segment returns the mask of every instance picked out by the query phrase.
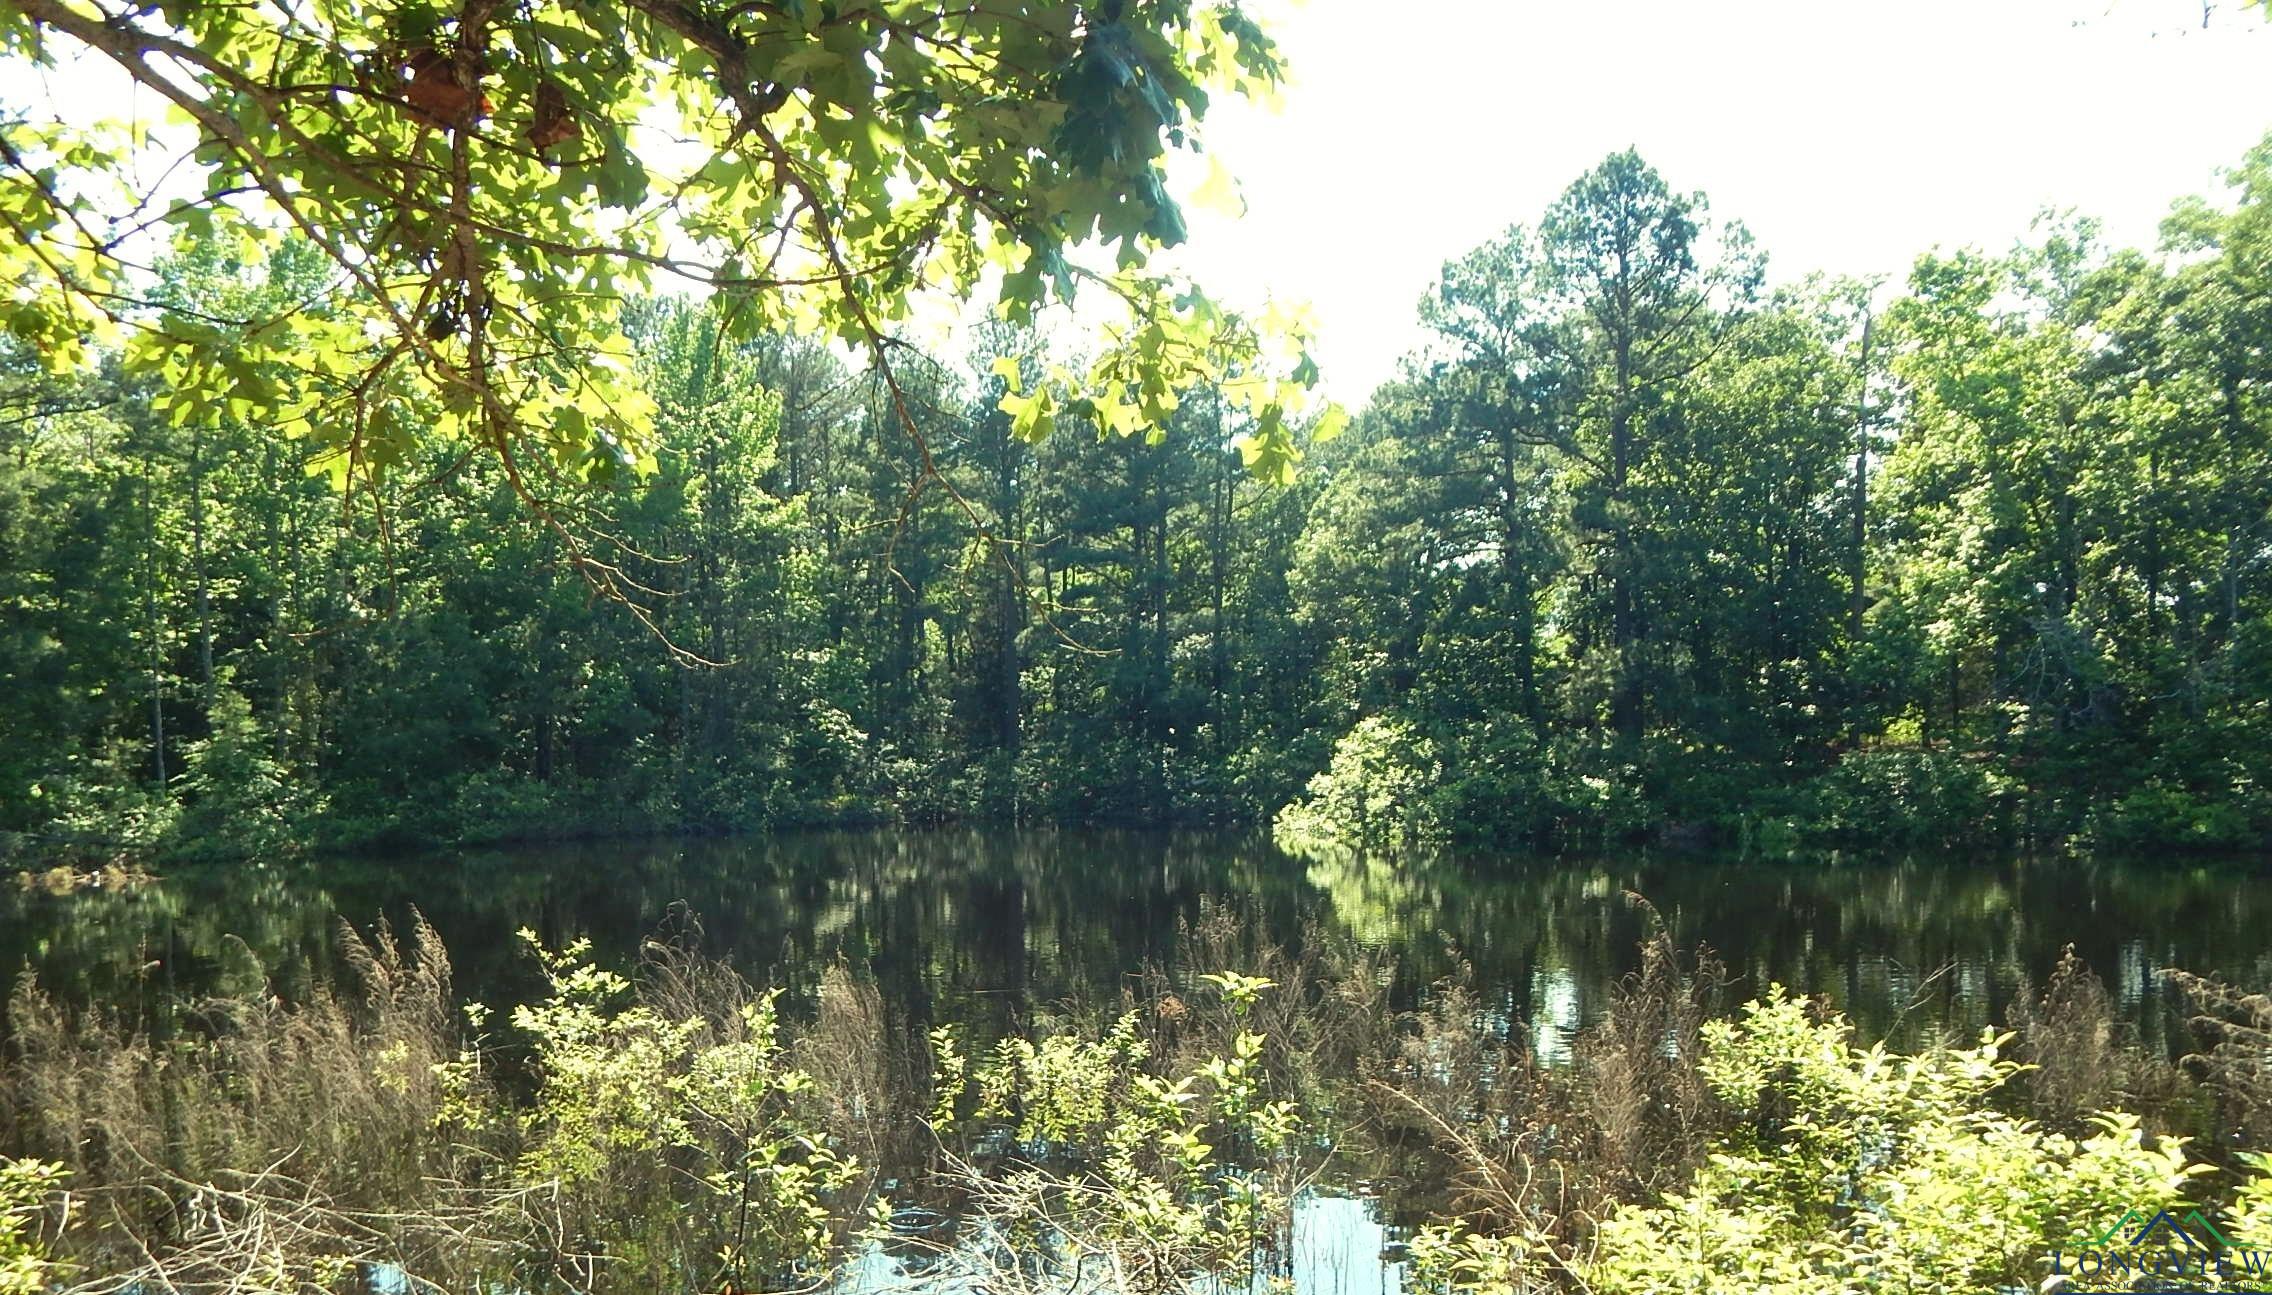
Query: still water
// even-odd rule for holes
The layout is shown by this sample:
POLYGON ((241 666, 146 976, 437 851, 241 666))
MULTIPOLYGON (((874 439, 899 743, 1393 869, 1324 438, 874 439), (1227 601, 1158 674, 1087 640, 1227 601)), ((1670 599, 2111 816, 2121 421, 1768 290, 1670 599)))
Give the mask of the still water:
POLYGON ((1549 1058, 1600 1012, 1657 919, 1686 947, 1709 945, 1726 965, 1740 999, 1774 981, 1831 999, 1869 1035, 1969 1034, 2005 1021, 2013 998, 2041 981, 2070 942, 2107 983, 2148 1044, 2183 1047, 2183 1014, 2157 977, 2168 966, 2258 983, 2272 981, 2272 868, 2244 861, 2184 864, 2002 858, 1797 863, 1720 860, 1689 854, 1608 858, 1303 859, 1254 834, 945 830, 814 833, 727 840, 604 843, 189 873, 124 893, 0 892, 0 973, 34 972, 51 992, 134 1011, 178 994, 256 987, 264 974, 286 996, 327 966, 334 921, 403 923, 414 904, 445 938, 463 994, 500 1004, 536 988, 536 971, 512 936, 525 925, 554 945, 586 935, 602 959, 629 962, 643 938, 695 914, 706 950, 729 959, 753 981, 809 996, 825 966, 839 958, 872 974, 898 1019, 915 1029, 940 1020, 1013 1022, 1066 1000, 1109 1003, 1143 965, 1183 968, 1178 932, 1210 910, 1229 908, 1253 935, 1296 948, 1309 939, 1346 940, 1394 954, 1391 1003, 1409 1007, 1464 959, 1487 1008, 1521 1024, 1549 1058))
MULTIPOLYGON (((919 1031, 940 1020, 1009 1028, 1068 1001, 1109 1005, 1142 967, 1201 972, 1183 934, 1212 914, 1228 913, 1244 941, 1355 943, 1388 954, 1391 1006, 1418 1006, 1442 977, 1468 965, 1482 1010, 1526 1034, 1549 1061, 1602 1012, 1657 921, 1684 947, 1709 946, 1725 965, 1738 1000, 1776 982, 1833 1000, 1870 1036, 1908 1043, 2000 1025, 2071 943, 2100 975, 2147 1047, 2185 1049, 2184 1014, 2157 974, 2173 966, 2257 984, 2272 983, 2272 870, 2261 861, 2158 863, 2007 858, 1783 863, 1672 855, 1587 859, 1513 857, 1376 860, 1295 857, 1253 834, 945 830, 802 834, 733 840, 604 843, 188 873, 123 893, 0 891, 0 973, 30 972, 60 997, 163 1018, 163 1005, 217 990, 294 992, 331 970, 334 922, 405 924, 415 905, 445 939, 462 995, 501 1005, 538 989, 536 969, 513 935, 528 926, 553 945, 588 936, 602 962, 628 965, 645 937, 699 923, 701 947, 809 1004, 824 969, 840 960, 874 977, 897 1027, 919 1031)), ((1312 1194, 1297 1205, 1289 1273, 1301 1295, 1391 1295, 1400 1285, 1380 1207, 1370 1200, 1312 1194)), ((869 1254, 837 1289, 863 1295, 903 1289, 896 1267, 869 1254)))

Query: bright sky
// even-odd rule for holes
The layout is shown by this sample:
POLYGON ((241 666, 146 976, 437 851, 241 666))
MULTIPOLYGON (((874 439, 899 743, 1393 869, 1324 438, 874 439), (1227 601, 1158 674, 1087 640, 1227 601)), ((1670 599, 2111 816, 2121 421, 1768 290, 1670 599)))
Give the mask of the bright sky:
POLYGON ((1743 219, 1768 255, 1771 280, 1793 281, 1815 271, 1900 278, 1918 253, 1936 245, 2008 248, 2048 206, 2100 217, 2114 242, 2147 245, 2174 198, 2220 189, 2217 175, 2272 129, 2272 22, 2227 0, 2204 31, 2197 0, 1311 0, 1269 8, 1295 78, 1278 113, 1242 103, 1221 105, 1206 121, 1207 141, 1239 179, 1248 210, 1240 220, 1191 211, 1193 243, 1180 259, 1221 300, 1250 303, 1268 294, 1314 306, 1327 385, 1336 398, 1358 403, 1418 339, 1414 305, 1442 263, 1514 222, 1533 223, 1563 187, 1611 151, 1636 145, 1677 190, 1705 190, 1715 215, 1743 219))
MULTIPOLYGON (((1611 151, 1633 145, 1679 190, 1705 190, 1716 215, 1745 220, 1770 258, 1771 279, 1790 282, 1814 271, 1900 278, 1918 253, 1935 246, 2009 247, 2045 208, 2071 208, 2102 219, 2113 242, 2147 245, 2173 199, 2219 189, 2217 174, 2272 129, 2272 22, 2225 0, 2204 29, 2200 0, 1247 0, 1278 36, 1294 73, 1279 110, 1226 100, 1206 119, 1206 141, 1238 180, 1247 211, 1236 219, 1189 205, 1192 242, 1172 258, 1229 305, 1256 306, 1268 297, 1312 306, 1328 394, 1357 405, 1419 340, 1414 307, 1440 264, 1515 222, 1533 223, 1568 183, 1611 151)), ((154 108, 98 63, 51 74, 36 91, 75 117, 154 108)), ((1208 174, 1197 162, 1176 172, 1187 194, 1208 174)))

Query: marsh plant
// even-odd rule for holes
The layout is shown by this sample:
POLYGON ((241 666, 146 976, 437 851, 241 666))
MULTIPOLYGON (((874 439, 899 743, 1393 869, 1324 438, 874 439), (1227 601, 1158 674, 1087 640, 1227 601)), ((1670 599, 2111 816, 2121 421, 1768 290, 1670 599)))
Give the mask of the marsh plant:
MULTIPOLYGON (((73 1012, 26 981, 10 1005, 16 1028, 7 1092, 11 1140, 27 1158, 9 1163, 0 1254, 13 1291, 47 1290, 68 1274, 78 1290, 314 1292, 378 1272, 448 1291, 505 1284, 536 1291, 768 1290, 812 1286, 845 1257, 879 1243, 935 1250, 932 1259, 1061 1288, 1168 1289, 1195 1273, 1251 1270, 1281 1249, 1300 1150, 1295 1106, 1269 1094, 1263 1034, 1241 1028, 1226 1051, 1168 1071, 1133 1011, 1102 1032, 1002 1038, 965 1059, 963 1031, 943 1027, 930 1038, 932 1108, 913 1103, 873 990, 839 967, 823 978, 818 1015, 799 1033, 784 1027, 778 999, 682 944, 654 945, 631 975, 594 965, 583 942, 552 949, 521 933, 545 991, 502 1016, 454 1001, 441 942, 420 919, 403 938, 341 930, 343 961, 354 981, 289 1004, 264 991, 200 1004, 171 1032, 98 1011, 73 1012), (911 1201, 953 1199, 961 1232, 933 1240, 892 1225, 910 1212, 878 1187, 878 1160, 919 1145, 922 1173, 893 1183, 911 1201)), ((1200 987, 1244 1021, 1272 986, 1263 978, 1223 972, 1200 987)))
POLYGON ((261 987, 148 1021, 68 1008, 26 981, 11 999, 5 1169, 0 1171, 0 1295, 497 1289, 590 1292, 809 1290, 880 1266, 908 1288, 1072 1295, 1286 1287, 1293 1274, 1291 1212, 1304 1190, 1361 1176, 1406 1186, 1388 1205, 1409 1240, 1408 1285, 1417 1291, 1982 1290, 2040 1283, 2052 1256, 2133 1203, 2200 1206, 2246 1237, 2272 1233, 2272 1164, 2264 1160, 2262 998, 2186 977, 2206 1046, 2184 1066, 2148 1056, 2106 1024, 2104 989, 2072 958, 2014 1014, 2015 1031, 1901 1052, 1859 1038, 1843 1017, 1773 986, 1732 1012, 1711 955, 1680 953, 1661 930, 1565 1064, 1548 1064, 1457 974, 1409 1013, 1388 1010, 1377 960, 1319 939, 1297 957, 1214 913, 1187 943, 1210 958, 1243 949, 1256 971, 1146 972, 1114 1011, 1068 1009, 1064 1024, 986 1038, 959 1024, 911 1031, 848 966, 829 969, 809 1004, 755 989, 682 932, 622 972, 522 935, 543 990, 502 1015, 456 1002, 442 945, 419 918, 404 934, 340 932, 342 979, 285 1001, 261 987))
POLYGON ((27 983, 12 1004, 17 1033, 9 1096, 19 1142, 71 1175, 82 1223, 60 1246, 93 1288, 314 1291, 374 1264, 447 1290, 506 1280, 542 1289, 758 1288, 786 1284, 819 1265, 842 1233, 838 1198, 859 1170, 834 1144, 812 1078, 792 1062, 771 997, 738 984, 701 1013, 665 1010, 668 975, 642 982, 591 964, 581 943, 550 951, 523 934, 545 975, 545 993, 496 1023, 485 1008, 452 1003, 446 955, 421 920, 403 941, 341 935, 360 992, 324 990, 290 1006, 264 994, 203 1005, 195 1027, 166 1038, 100 1012, 74 1016, 27 983))
POLYGON ((1701 1157, 1673 1189, 1612 1202, 1589 1232, 1576 1241, 1535 1221, 1493 1230, 1438 1223, 1421 1228, 1412 1248, 1416 1286, 1431 1292, 1583 1289, 1601 1295, 1651 1295, 1736 1289, 1780 1295, 1827 1290, 1985 1291, 2030 1288, 2053 1277, 2052 1255, 2095 1234, 2129 1202, 2206 1203, 2229 1196, 2228 1219, 2241 1236, 2272 1219, 2272 1161, 2243 1154, 2234 1190, 2181 1137, 2151 1134, 2136 1114, 2096 1111, 2081 1136, 2059 1132, 1998 1105, 2028 1068, 2008 1055, 2012 1034, 1989 1034, 1970 1047, 1937 1046, 1909 1056, 1856 1042, 1848 1022, 1772 985, 1734 1017, 1702 1025, 1698 1066, 1717 1118, 1701 1157))
MULTIPOLYGON (((949 1249, 949 1269, 999 1289, 1033 1283, 1069 1290, 1167 1291, 1180 1289, 1197 1273, 1240 1286, 1285 1252, 1291 1195, 1301 1180, 1301 1119, 1294 1103, 1267 1094, 1264 1035, 1240 1028, 1229 1050, 1179 1072, 1157 1068, 1138 1013, 1130 1010, 1099 1037, 1006 1038, 974 1062, 951 1027, 934 1032, 934 1127, 942 1133, 942 1178, 964 1196, 983 1233, 1000 1244, 949 1249)), ((1242 1022, 1273 984, 1262 977, 1226 972, 1202 977, 1242 1022)))

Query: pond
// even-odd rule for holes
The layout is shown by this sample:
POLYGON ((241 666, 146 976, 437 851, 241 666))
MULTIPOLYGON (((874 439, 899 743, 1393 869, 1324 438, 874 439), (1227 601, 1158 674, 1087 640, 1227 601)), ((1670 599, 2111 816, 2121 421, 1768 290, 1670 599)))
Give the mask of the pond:
POLYGON ((1183 968, 1178 934, 1210 911, 1232 912, 1249 936, 1297 948, 1307 939, 1336 938, 1391 954, 1390 1002, 1407 1008, 1465 961, 1486 1007, 1521 1025, 1549 1060, 1600 1011, 1658 920, 1682 947, 1710 946, 1744 997, 1774 981, 1833 1001, 1868 1035, 1908 1041, 2004 1023, 2013 999, 2041 982, 2068 944, 2097 971, 2149 1046, 2183 1046, 2182 1011, 2157 974, 2168 966, 2259 983, 2272 978, 2272 871, 2243 861, 2172 864, 2008 857, 1767 863, 1675 854, 1603 858, 1301 858, 1252 833, 940 830, 799 833, 758 838, 607 842, 192 872, 122 892, 0 892, 0 972, 32 971, 52 993, 133 1010, 176 996, 232 988, 265 973, 285 995, 327 969, 334 922, 406 921, 414 905, 445 939, 464 995, 501 1003, 535 990, 538 972, 512 935, 527 926, 553 945, 588 936, 602 961, 629 962, 645 937, 693 920, 705 947, 756 981, 809 997, 824 967, 840 959, 871 975, 905 1024, 1016 1022, 1061 1001, 1110 1002, 1144 965, 1183 968))
MULTIPOLYGON (((651 935, 698 930, 702 949, 809 1005, 827 968, 841 961, 875 980, 896 1030, 965 1021, 982 1032, 1023 1026, 1064 1003, 1113 1004, 1145 967, 1202 972, 1187 933, 1219 914, 1246 948, 1327 941, 1379 951, 1392 1007, 1420 1006, 1440 980, 1465 968, 1481 1010, 1554 1062, 1604 1009, 1658 922, 1684 947, 1714 950, 1740 1000, 1777 982, 1833 1001, 1869 1036, 1908 1044, 2002 1025, 2071 944, 2106 982, 2122 1015, 2149 1048, 2184 1050, 2184 1009, 2158 975, 2169 966, 2260 984, 2272 980, 2272 872, 2248 861, 2165 863, 2006 858, 1769 862, 1671 854, 1600 858, 1303 858, 1250 833, 960 830, 803 833, 748 839, 610 842, 192 872, 124 891, 0 891, 0 971, 29 971, 59 997, 152 1015, 189 995, 272 986, 287 997, 332 970, 335 922, 406 924, 415 905, 445 940, 461 994, 499 1005, 536 992, 540 975, 513 932, 531 927, 551 946, 588 936, 600 962, 627 965, 651 935)), ((1372 1201, 1312 1195, 1296 1210, 1292 1272, 1305 1295, 1395 1290, 1396 1266, 1379 1258, 1393 1233, 1372 1201)))

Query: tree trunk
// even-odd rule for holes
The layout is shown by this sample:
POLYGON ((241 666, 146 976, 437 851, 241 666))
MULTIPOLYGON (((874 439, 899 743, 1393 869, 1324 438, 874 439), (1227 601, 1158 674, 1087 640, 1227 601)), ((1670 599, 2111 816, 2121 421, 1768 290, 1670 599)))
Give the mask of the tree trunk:
POLYGON ((214 704, 213 648, 210 621, 211 604, 208 574, 203 479, 203 430, 197 427, 192 433, 190 468, 190 490, 194 591, 198 642, 197 649, 203 708, 209 720, 214 704))
POLYGON ((151 735, 155 783, 161 796, 167 793, 169 781, 166 753, 166 733, 163 700, 164 649, 156 596, 158 543, 154 499, 155 448, 145 451, 142 495, 146 528, 144 560, 144 597, 145 631, 149 641, 150 702, 151 735))
POLYGON ((1637 551, 1630 523, 1624 509, 1632 451, 1632 399, 1631 336, 1622 330, 1616 344, 1616 383, 1611 414, 1611 440, 1610 523, 1614 539, 1612 579, 1612 639, 1615 667, 1611 704, 1613 727, 1620 741, 1630 747, 1639 743, 1644 726, 1636 582, 1637 551))
POLYGON ((1860 371, 1858 377, 1855 451, 1853 473, 1853 495, 1851 519, 1849 637, 1850 644, 1860 646, 1865 635, 1867 518, 1870 435, 1869 384, 1869 366, 1873 319, 1865 312, 1860 345, 1860 371))

